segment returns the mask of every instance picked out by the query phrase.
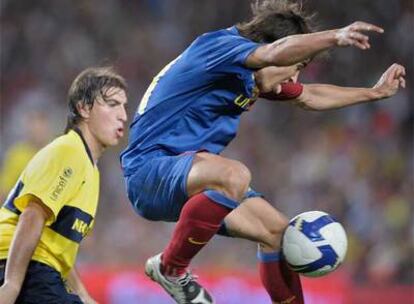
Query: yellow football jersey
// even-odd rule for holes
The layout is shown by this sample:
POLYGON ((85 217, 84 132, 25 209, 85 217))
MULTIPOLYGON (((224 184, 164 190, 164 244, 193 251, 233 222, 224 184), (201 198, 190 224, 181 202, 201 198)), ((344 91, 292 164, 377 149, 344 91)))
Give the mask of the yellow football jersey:
POLYGON ((68 133, 57 138, 37 153, 28 164, 0 210, 0 259, 7 258, 10 246, 19 216, 27 205, 31 196, 37 197, 54 213, 48 220, 32 259, 49 265, 61 273, 64 278, 74 265, 80 242, 92 228, 97 207, 99 191, 99 172, 91 157, 90 151, 79 131, 72 130, 68 133))

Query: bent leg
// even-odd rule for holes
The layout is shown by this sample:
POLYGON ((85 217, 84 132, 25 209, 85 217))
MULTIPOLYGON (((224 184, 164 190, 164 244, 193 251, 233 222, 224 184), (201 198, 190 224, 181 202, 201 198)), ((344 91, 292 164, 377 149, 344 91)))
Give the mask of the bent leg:
POLYGON ((225 219, 226 227, 231 236, 242 238, 257 242, 266 251, 276 251, 280 250, 280 246, 282 235, 288 224, 288 219, 265 200, 260 197, 255 197, 244 200, 240 206, 231 212, 225 219))
POLYGON ((202 192, 208 189, 212 189, 220 193, 229 198, 238 202, 243 199, 246 192, 250 184, 251 178, 250 172, 245 165, 238 161, 225 158, 211 153, 202 152, 196 154, 190 171, 187 180, 187 192, 189 197, 202 192))
POLYGON ((299 304, 303 303, 303 295, 299 275, 290 269, 280 253, 283 233, 288 224, 287 218, 262 198, 258 197, 246 199, 241 205, 230 213, 225 219, 226 228, 231 236, 242 238, 258 242, 259 244, 258 253, 260 277, 263 285, 274 303, 291 303, 299 304))
POLYGON ((237 207, 247 189, 250 182, 250 174, 247 168, 239 162, 231 160, 215 155, 203 152, 195 155, 193 163, 188 175, 187 182, 187 194, 190 198, 183 207, 171 240, 163 252, 162 259, 162 269, 163 273, 169 276, 180 276, 184 274, 191 260, 208 242, 216 233, 220 227, 223 220, 233 209, 237 207))

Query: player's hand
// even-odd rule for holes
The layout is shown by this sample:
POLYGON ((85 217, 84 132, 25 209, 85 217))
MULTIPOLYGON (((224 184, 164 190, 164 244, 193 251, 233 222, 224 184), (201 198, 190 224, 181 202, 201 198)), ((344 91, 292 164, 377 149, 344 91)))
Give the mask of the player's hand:
POLYGON ((337 46, 354 46, 363 50, 370 49, 369 37, 365 32, 372 32, 383 33, 384 31, 383 29, 375 25, 360 21, 358 21, 336 31, 335 36, 337 46))
POLYGON ((14 288, 11 284, 5 283, 0 287, 0 304, 11 304, 15 303, 19 293, 19 289, 15 287, 14 288))
POLYGON ((405 88, 406 84, 405 77, 405 68, 399 64, 395 63, 389 67, 383 74, 377 83, 373 88, 378 94, 380 98, 386 98, 392 96, 397 93, 397 92, 400 87, 405 88))

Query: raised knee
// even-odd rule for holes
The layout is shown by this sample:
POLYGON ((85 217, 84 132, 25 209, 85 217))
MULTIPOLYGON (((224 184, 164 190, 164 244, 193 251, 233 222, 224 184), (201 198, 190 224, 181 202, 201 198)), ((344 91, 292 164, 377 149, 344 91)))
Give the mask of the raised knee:
POLYGON ((245 165, 240 162, 236 161, 232 161, 226 168, 223 172, 221 178, 222 185, 224 189, 223 190, 227 196, 235 200, 240 201, 244 196, 250 184, 251 178, 251 174, 249 170, 245 165))

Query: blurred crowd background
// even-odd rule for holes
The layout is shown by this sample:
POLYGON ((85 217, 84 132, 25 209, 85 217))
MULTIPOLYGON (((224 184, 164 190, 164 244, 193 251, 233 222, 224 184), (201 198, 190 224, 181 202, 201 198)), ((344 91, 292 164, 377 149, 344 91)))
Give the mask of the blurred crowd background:
MULTIPOLYGON (((323 82, 347 86, 373 86, 388 66, 397 61, 407 67, 407 88, 389 100, 328 112, 307 112, 289 105, 260 101, 243 118, 239 135, 224 154, 244 162, 252 171, 254 188, 262 193, 280 210, 291 216, 307 210, 321 210, 331 213, 344 225, 349 237, 349 252, 342 271, 348 272, 355 282, 370 284, 414 283, 414 265, 413 176, 414 168, 413 135, 414 94, 413 90, 414 6, 412 0, 352 0, 348 1, 326 0, 313 0, 304 3, 304 9, 318 12, 315 20, 320 29, 336 28, 360 19, 385 27, 384 35, 372 35, 372 50, 336 49, 323 58, 310 64, 301 77, 302 82, 323 82)), ((66 121, 66 93, 73 78, 85 67, 112 64, 129 82, 129 115, 131 120, 141 97, 155 74, 182 51, 191 41, 204 32, 230 26, 250 16, 249 0, 153 0, 23 1, 1 0, 0 5, 1 72, 0 76, 1 126, 0 157, 1 163, 1 194, 4 198, 23 166, 37 149, 62 132, 66 121)), ((100 163, 102 185, 96 228, 81 249, 79 264, 123 265, 142 266, 147 257, 162 250, 171 236, 172 224, 146 221, 135 214, 126 197, 119 161, 119 152, 126 144, 126 138, 120 146, 107 152, 100 163)), ((255 245, 246 241, 216 237, 196 259, 194 267, 256 268, 255 245)))

